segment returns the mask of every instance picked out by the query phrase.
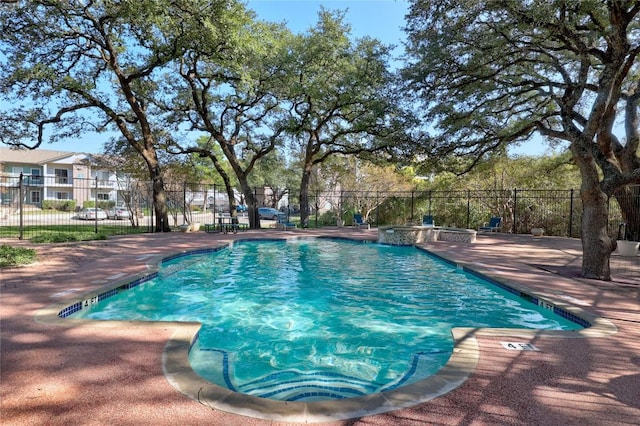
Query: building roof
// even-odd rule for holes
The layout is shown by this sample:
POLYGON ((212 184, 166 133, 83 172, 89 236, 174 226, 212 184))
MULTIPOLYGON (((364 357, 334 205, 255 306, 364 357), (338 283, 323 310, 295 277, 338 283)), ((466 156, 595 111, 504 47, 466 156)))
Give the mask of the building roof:
POLYGON ((36 149, 32 150, 26 149, 19 149, 4 147, 0 147, 0 163, 15 163, 38 164, 43 164, 76 155, 89 155, 83 153, 63 151, 36 149))

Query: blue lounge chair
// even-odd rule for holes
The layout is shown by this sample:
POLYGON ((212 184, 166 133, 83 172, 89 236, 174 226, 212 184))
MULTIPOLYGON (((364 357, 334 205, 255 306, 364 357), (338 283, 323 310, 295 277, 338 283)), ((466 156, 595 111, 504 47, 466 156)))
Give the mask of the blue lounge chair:
POLYGON ((353 217, 353 226, 357 226, 359 228, 369 229, 370 225, 366 222, 365 222, 361 214, 354 214, 353 217))
POLYGON ((432 215, 424 215, 422 221, 422 226, 429 227, 434 227, 435 225, 435 223, 432 215))
POLYGON ((492 217, 488 223, 485 222, 484 225, 479 227, 479 231, 494 232, 500 232, 501 230, 501 223, 502 219, 499 217, 492 217))
POLYGON ((284 214, 279 214, 276 223, 276 229, 286 230, 291 228, 295 229, 297 227, 295 223, 291 222, 288 220, 286 215, 284 214))

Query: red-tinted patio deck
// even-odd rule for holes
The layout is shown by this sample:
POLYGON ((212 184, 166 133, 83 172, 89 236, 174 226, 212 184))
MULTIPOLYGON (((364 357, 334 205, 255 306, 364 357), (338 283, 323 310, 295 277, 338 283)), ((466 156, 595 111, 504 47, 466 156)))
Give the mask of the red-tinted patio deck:
MULTIPOLYGON (((152 256, 224 243, 235 238, 272 238, 278 235, 335 235, 375 239, 376 230, 355 230, 348 228, 329 228, 318 231, 250 231, 234 235, 172 233, 121 237, 110 240, 79 244, 38 246, 39 263, 26 267, 0 270, 1 367, 0 372, 0 422, 4 425, 146 424, 161 425, 265 425, 281 423, 225 413, 184 396, 170 384, 163 373, 163 351, 176 328, 170 324, 127 323, 124 327, 102 326, 98 323, 78 326, 58 326, 36 322, 33 317, 41 309, 145 270, 152 256)), ((578 338, 536 337, 526 340, 541 351, 516 351, 504 349, 500 341, 526 341, 522 338, 477 335, 480 356, 477 367, 465 383, 445 395, 410 408, 349 420, 329 422, 333 425, 420 425, 424 424, 605 425, 640 424, 640 276, 637 259, 612 259, 617 274, 611 283, 575 278, 581 261, 580 241, 563 238, 480 234, 477 243, 469 245, 443 242, 429 243, 428 249, 506 280, 575 305, 611 321, 619 331, 606 337, 578 338)), ((30 245, 13 239, 2 243, 30 245)))

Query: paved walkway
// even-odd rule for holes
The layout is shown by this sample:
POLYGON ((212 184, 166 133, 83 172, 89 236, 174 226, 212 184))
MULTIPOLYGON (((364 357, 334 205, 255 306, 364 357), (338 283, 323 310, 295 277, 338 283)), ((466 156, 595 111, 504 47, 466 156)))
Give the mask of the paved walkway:
MULTIPOLYGON (((155 255, 227 243, 234 238, 271 238, 282 235, 332 235, 375 239, 376 231, 331 228, 318 231, 250 231, 236 235, 192 234, 176 233, 120 237, 105 241, 78 244, 37 246, 39 261, 34 265, 0 271, 0 318, 1 322, 0 383, 0 424, 5 425, 176 425, 267 425, 280 423, 226 413, 201 404, 180 394, 165 378, 162 368, 162 352, 175 328, 166 322, 152 327, 133 322, 119 328, 90 325, 63 327, 35 322, 34 315, 43 308, 147 269, 146 262, 155 255)), ((635 259, 614 258, 614 282, 602 282, 575 278, 581 261, 580 241, 550 237, 495 235, 480 235, 475 245, 440 242, 428 244, 430 250, 457 262, 464 263, 489 274, 580 307, 614 322, 619 332, 606 337, 572 339, 544 337, 516 340, 534 344, 540 351, 506 351, 499 342, 515 338, 477 335, 481 355, 476 370, 463 385, 443 396, 407 409, 343 421, 333 421, 330 425, 415 425, 432 424, 455 425, 623 425, 640 424, 640 276, 635 259)), ((30 244, 13 240, 0 242, 21 245, 30 244)))

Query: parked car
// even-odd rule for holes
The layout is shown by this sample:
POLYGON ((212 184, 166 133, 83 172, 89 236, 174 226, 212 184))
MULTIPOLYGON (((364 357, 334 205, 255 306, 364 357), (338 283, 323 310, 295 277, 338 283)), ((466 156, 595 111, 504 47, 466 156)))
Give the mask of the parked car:
POLYGON ((76 218, 86 220, 103 220, 107 219, 107 215, 103 209, 97 208, 83 208, 78 214, 76 218))
POLYGON ((236 206, 236 211, 239 212, 246 212, 247 210, 247 206, 241 204, 236 206))
POLYGON ((284 213, 295 214, 299 213, 299 208, 298 208, 295 206, 282 206, 281 208, 280 206, 280 211, 284 213))
POLYGON ((259 207, 258 210, 259 218, 262 219, 277 220, 277 219, 281 213, 280 212, 280 211, 274 208, 264 207, 259 207))
POLYGON ((108 219, 114 219, 118 220, 125 219, 129 219, 130 217, 130 213, 128 209, 126 207, 122 206, 117 206, 108 210, 106 214, 108 219))

